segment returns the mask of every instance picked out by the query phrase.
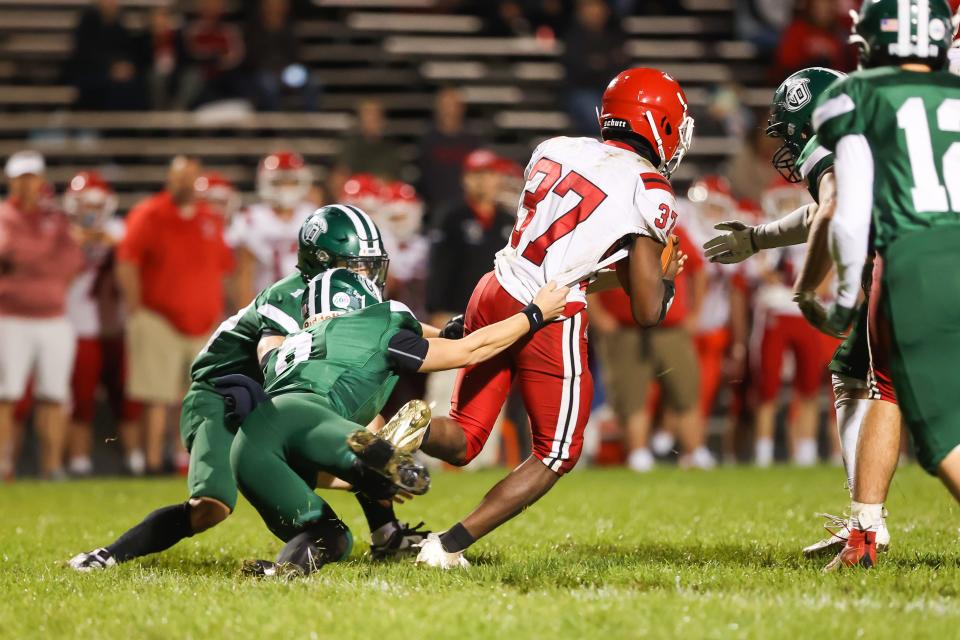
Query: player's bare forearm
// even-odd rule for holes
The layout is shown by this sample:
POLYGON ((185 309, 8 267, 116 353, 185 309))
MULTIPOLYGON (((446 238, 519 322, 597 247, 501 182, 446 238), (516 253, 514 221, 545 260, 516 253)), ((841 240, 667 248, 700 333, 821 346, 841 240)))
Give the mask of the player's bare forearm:
POLYGON ((830 253, 829 234, 830 222, 833 218, 836 206, 836 182, 832 170, 824 174, 820 182, 820 204, 815 208, 807 243, 807 252, 802 266, 800 275, 794 287, 795 292, 814 291, 824 282, 832 267, 832 259, 830 253))
POLYGON ((530 324, 525 314, 518 313, 500 322, 482 328, 459 340, 450 340, 442 338, 428 338, 429 348, 419 372, 431 372, 459 368, 484 361, 500 353, 529 332, 530 324))
POLYGON ((139 271, 138 266, 130 262, 122 261, 118 261, 115 270, 115 277, 124 303, 128 312, 134 312, 140 307, 141 303, 139 271))
POLYGON ((638 236, 631 247, 626 265, 616 270, 623 288, 629 294, 634 320, 642 327, 652 327, 659 323, 663 310, 665 289, 663 281, 661 254, 665 246, 648 236, 638 236))

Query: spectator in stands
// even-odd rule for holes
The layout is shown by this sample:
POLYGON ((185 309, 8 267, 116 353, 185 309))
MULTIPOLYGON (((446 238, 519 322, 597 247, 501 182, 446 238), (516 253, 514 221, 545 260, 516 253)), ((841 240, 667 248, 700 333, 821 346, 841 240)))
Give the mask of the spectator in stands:
POLYGON ((681 466, 712 469, 716 462, 705 446, 705 432, 699 406, 699 366, 694 341, 706 285, 706 275, 700 253, 680 227, 673 231, 680 239, 680 247, 689 257, 683 273, 676 280, 676 292, 673 304, 661 324, 651 329, 640 329, 635 323, 627 295, 619 288, 591 296, 588 307, 591 325, 597 334, 605 381, 616 413, 625 432, 629 467, 638 473, 653 469, 654 459, 648 444, 651 420, 648 398, 654 382, 659 385, 665 430, 676 436, 682 447, 681 466))
POLYGON ((87 110, 135 110, 145 108, 147 101, 142 75, 143 51, 133 36, 123 25, 118 0, 99 0, 96 4, 84 11, 73 35, 73 49, 70 59, 67 73, 77 90, 75 108, 87 110))
POLYGON ((264 111, 280 111, 284 94, 295 94, 299 96, 302 109, 309 111, 317 110, 318 93, 316 85, 310 78, 309 70, 301 63, 299 42, 293 29, 289 0, 260 0, 259 11, 248 27, 247 36, 247 48, 250 53, 249 63, 254 75, 256 102, 258 109, 264 111))
POLYGON ((358 131, 343 142, 330 177, 329 189, 331 193, 337 194, 342 192, 342 188, 348 176, 360 173, 368 173, 385 180, 394 180, 400 177, 401 163, 397 147, 393 142, 384 139, 385 125, 384 107, 377 99, 364 99, 357 105, 358 131))
POLYGON ((820 66, 845 71, 853 69, 856 62, 855 47, 847 44, 846 31, 840 19, 836 0, 806 0, 799 5, 795 17, 782 34, 776 52, 771 81, 779 82, 792 73, 805 67, 820 66))
POLYGON ((198 17, 188 25, 185 31, 185 47, 192 64, 184 77, 184 94, 191 106, 219 100, 245 97, 247 93, 240 66, 244 59, 245 52, 242 34, 238 28, 225 20, 225 0, 197 0, 198 17))
POLYGON ((186 54, 182 31, 179 26, 179 17, 172 16, 169 6, 161 5, 152 9, 150 15, 149 29, 147 34, 151 63, 148 75, 149 81, 151 108, 158 110, 181 109, 186 107, 181 94, 181 75, 186 58, 186 54))
POLYGON ((75 334, 65 315, 66 296, 71 282, 84 265, 84 258, 67 218, 43 199, 45 164, 42 155, 31 150, 13 154, 6 163, 5 172, 9 182, 9 196, 0 205, 0 479, 11 477, 15 469, 13 456, 15 435, 14 406, 24 396, 31 374, 37 406, 35 425, 42 449, 41 472, 47 479, 62 478, 67 432, 65 405, 68 395, 75 348, 75 334))
POLYGON ((597 128, 596 106, 600 104, 602 93, 609 81, 626 66, 627 59, 624 52, 624 36, 617 22, 610 21, 610 10, 605 0, 577 0, 575 22, 567 31, 564 38, 565 48, 562 60, 566 73, 566 106, 574 130, 581 135, 594 135, 597 128))
POLYGON ((492 269, 494 256, 508 241, 515 222, 515 215, 498 204, 502 176, 498 157, 488 149, 478 149, 465 158, 463 179, 464 197, 460 202, 444 212, 434 221, 434 227, 430 235, 431 249, 427 288, 427 310, 441 327, 454 315, 463 313, 474 287, 481 277, 492 269))
POLYGON ((480 146, 478 137, 464 130, 465 107, 459 90, 451 87, 442 89, 435 96, 433 126, 421 140, 418 158, 420 174, 420 192, 424 200, 428 214, 433 211, 445 208, 461 200, 463 196, 462 177, 464 160, 469 153, 480 146))
POLYGON ((138 203, 128 215, 126 232, 118 247, 116 273, 128 315, 126 338, 129 368, 128 392, 130 397, 144 404, 143 417, 147 470, 155 473, 162 469, 168 406, 180 401, 188 376, 189 366, 222 316, 224 304, 223 278, 233 268, 233 258, 223 239, 223 220, 204 203, 196 201, 195 184, 200 172, 199 161, 178 155, 172 162, 165 190, 138 203))

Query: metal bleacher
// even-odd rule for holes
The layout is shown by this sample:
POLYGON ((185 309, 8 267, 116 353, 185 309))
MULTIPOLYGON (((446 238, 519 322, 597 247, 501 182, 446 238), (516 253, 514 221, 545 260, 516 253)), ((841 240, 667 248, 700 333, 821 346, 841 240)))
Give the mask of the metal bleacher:
MULTIPOLYGON (((339 139, 353 127, 353 108, 362 96, 382 99, 388 111, 387 135, 400 143, 404 160, 415 161, 416 139, 428 128, 434 93, 439 86, 460 86, 467 102, 469 127, 488 140, 496 150, 522 161, 539 139, 565 132, 570 124, 560 105, 564 71, 559 61, 562 42, 533 38, 492 38, 483 36, 479 17, 430 12, 437 0, 312 0, 330 14, 297 23, 304 61, 324 88, 321 113, 220 114, 203 110, 194 112, 96 113, 73 112, 74 88, 62 84, 61 67, 70 54, 71 32, 86 0, 0 0, 0 157, 27 145, 45 152, 58 188, 75 169, 98 166, 116 186, 123 206, 161 185, 166 161, 176 152, 194 153, 235 180, 242 191, 251 191, 257 159, 274 148, 294 148, 316 166, 328 166, 336 153, 339 139)), ((694 110, 707 106, 711 86, 736 82, 747 105, 765 104, 764 67, 749 44, 733 40, 731 0, 686 0, 690 15, 628 18, 624 24, 632 63, 661 67, 682 81, 694 110)), ((698 136, 693 150, 677 178, 685 181, 703 167, 715 165, 737 149, 737 140, 698 136)), ((147 8, 166 0, 125 0, 126 17, 132 26, 142 26, 147 8)))

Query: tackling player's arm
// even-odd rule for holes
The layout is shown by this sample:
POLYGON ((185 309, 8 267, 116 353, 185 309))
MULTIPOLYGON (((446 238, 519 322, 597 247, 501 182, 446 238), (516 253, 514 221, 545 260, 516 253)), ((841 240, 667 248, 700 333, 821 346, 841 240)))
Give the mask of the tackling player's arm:
POLYGON ((637 235, 630 248, 628 258, 618 266, 617 272, 622 288, 629 294, 632 314, 636 323, 642 327, 653 327, 663 319, 673 298, 674 289, 673 280, 682 267, 684 258, 674 242, 667 272, 663 272, 662 255, 665 246, 656 239, 643 235, 637 235))
POLYGON ((423 338, 409 331, 398 332, 391 341, 388 351, 397 368, 422 372, 429 372, 460 368, 487 360, 500 353, 525 335, 541 327, 547 322, 560 316, 565 306, 569 289, 565 287, 557 288, 555 282, 550 282, 539 291, 533 302, 522 311, 494 324, 484 327, 459 340, 452 340, 441 338, 423 338))
POLYGON ((266 333, 261 336, 256 348, 257 360, 263 369, 271 353, 278 348, 286 336, 274 333, 266 333))
POLYGON ((808 248, 799 277, 794 288, 794 298, 807 321, 820 331, 836 337, 837 333, 826 325, 826 311, 818 300, 817 291, 823 283, 832 268, 829 239, 829 230, 836 208, 836 179, 833 169, 828 169, 820 178, 818 187, 820 202, 816 207, 807 242, 808 248))

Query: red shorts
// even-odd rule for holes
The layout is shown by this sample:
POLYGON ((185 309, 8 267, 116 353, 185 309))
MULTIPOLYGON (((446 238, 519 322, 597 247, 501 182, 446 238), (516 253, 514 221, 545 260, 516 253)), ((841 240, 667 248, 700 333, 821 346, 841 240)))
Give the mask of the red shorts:
POLYGON ((759 403, 764 403, 776 400, 781 386, 781 372, 784 353, 789 349, 795 360, 794 389, 798 397, 809 398, 815 395, 825 380, 826 367, 837 342, 816 330, 801 316, 770 314, 765 319, 759 353, 759 369, 756 382, 759 403))
POLYGON ((117 417, 127 421, 139 418, 140 404, 125 399, 124 385, 125 361, 122 336, 115 338, 78 338, 75 361, 71 383, 72 393, 73 419, 80 422, 89 422, 94 419, 96 407, 96 392, 102 382, 106 391, 110 406, 117 417))
MULTIPOLYGON (((583 443, 583 432, 589 416, 593 392, 592 378, 587 364, 586 311, 582 310, 564 321, 551 323, 532 335, 525 337, 491 360, 462 369, 459 373, 451 401, 450 417, 459 423, 467 439, 467 461, 471 460, 483 449, 514 380, 518 381, 531 424, 533 455, 552 470, 562 475, 574 467, 580 455, 583 443)), ((506 318, 520 311, 524 306, 504 291, 492 271, 482 278, 473 292, 466 311, 465 324, 468 333, 506 318)))
POLYGON ((871 290, 866 302, 868 306, 868 329, 867 333, 870 358, 870 366, 868 370, 868 386, 871 399, 884 401, 897 404, 897 398, 890 373, 890 354, 893 342, 890 326, 883 312, 881 303, 883 295, 881 280, 883 271, 882 258, 877 254, 874 260, 871 290))
POLYGON ((731 338, 729 330, 725 328, 720 328, 694 336, 700 367, 700 408, 702 416, 710 416, 720 384, 723 371, 723 364, 731 338))

